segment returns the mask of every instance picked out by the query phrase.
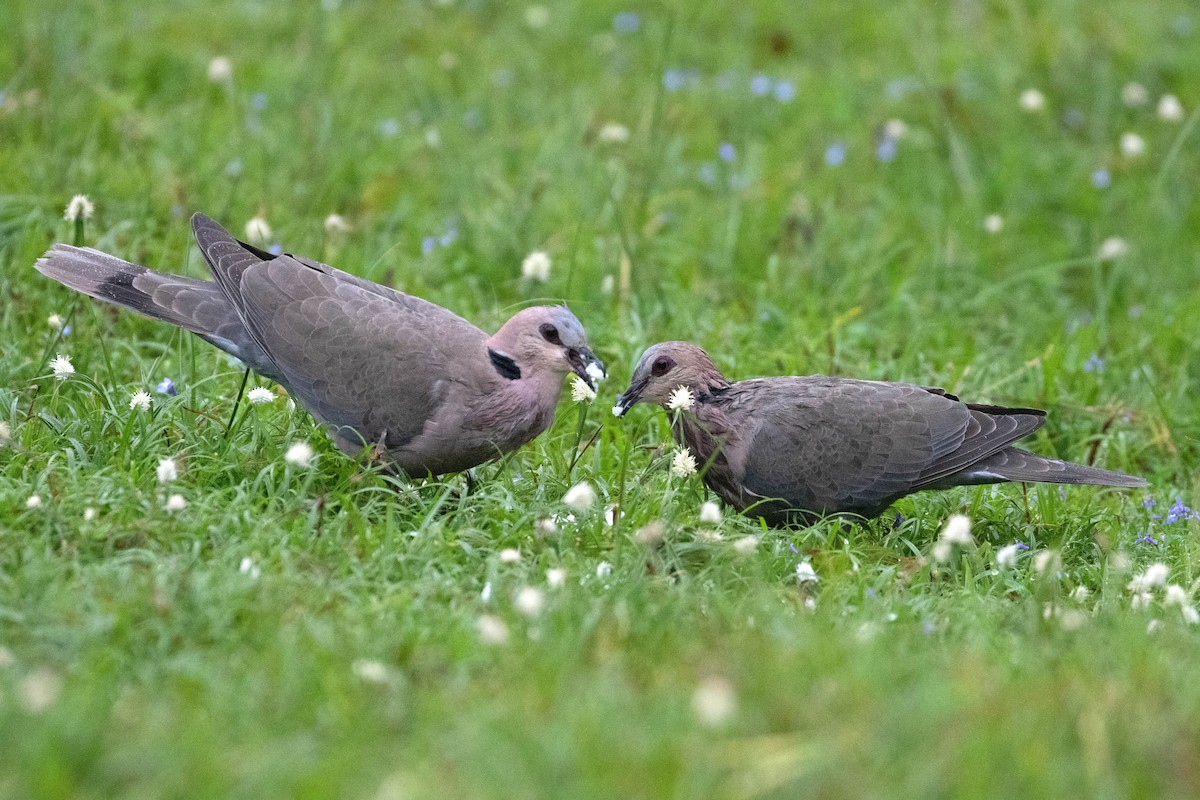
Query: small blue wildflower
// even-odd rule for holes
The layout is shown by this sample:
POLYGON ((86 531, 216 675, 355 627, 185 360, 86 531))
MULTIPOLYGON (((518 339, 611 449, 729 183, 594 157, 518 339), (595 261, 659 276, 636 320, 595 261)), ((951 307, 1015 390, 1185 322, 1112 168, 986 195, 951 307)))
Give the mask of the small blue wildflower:
POLYGON ((260 112, 266 108, 268 96, 262 92, 257 92, 251 96, 250 103, 250 108, 256 112, 260 112))
POLYGON ((1177 498, 1173 504, 1168 510, 1165 520, 1165 524, 1172 524, 1180 520, 1186 520, 1200 518, 1193 510, 1184 504, 1181 498, 1177 498))
POLYGON ((478 129, 482 123, 482 112, 477 108, 471 108, 464 112, 462 119, 464 126, 469 129, 478 129))
POLYGON ((790 552, 794 553, 794 554, 799 552, 794 543, 789 543, 789 548, 790 552))
POLYGON ((166 376, 156 387, 156 393, 172 396, 177 396, 177 391, 172 379, 166 376))
POLYGON ((1063 114, 1063 123, 1068 129, 1075 130, 1079 129, 1085 124, 1086 120, 1085 116, 1082 111, 1077 108, 1067 108, 1063 114))
POLYGON ((929 636, 935 633, 936 629, 935 625, 931 621, 927 621, 923 623, 921 630, 924 635, 929 636))
POLYGON ((876 592, 873 587, 867 587, 865 594, 867 599, 874 600, 876 597, 876 592))
POLYGON ((824 156, 824 160, 826 165, 833 167, 839 166, 843 164, 846 158, 846 146, 843 142, 837 141, 827 147, 824 156))
POLYGON ((1112 182, 1111 174, 1108 169, 1100 168, 1092 172, 1091 177, 1091 182, 1094 188, 1099 189, 1106 189, 1110 187, 1112 182))
POLYGON ((243 172, 243 163, 241 159, 232 159, 226 166, 224 171, 226 176, 232 178, 236 178, 241 176, 243 172))
POLYGON ((1029 545, 1019 542, 1014 543, 1018 550, 1024 551, 1029 549, 1029 545))
POLYGON ((916 78, 909 76, 902 77, 890 80, 885 86, 885 96, 891 100, 898 100, 903 98, 908 94, 918 89, 920 85, 916 78))
POLYGON ((437 240, 439 245, 443 247, 448 247, 456 241, 459 235, 457 229, 451 226, 437 240))
POLYGON ((1144 508, 1148 509, 1152 508, 1156 506, 1156 500, 1151 497, 1147 497, 1142 500, 1141 504, 1144 508))
POLYGON ((613 24, 614 30, 620 33, 633 33, 638 31, 640 27, 640 19, 638 14, 633 12, 618 12, 613 19, 613 24))
POLYGON ((794 84, 790 81, 782 80, 775 83, 773 90, 773 94, 776 100, 783 103, 791 102, 796 96, 796 90, 794 84))
POLYGON ((1105 363, 1096 353, 1092 353, 1082 366, 1085 372, 1100 374, 1104 373, 1105 363))
POLYGON ((718 154, 723 161, 730 162, 734 160, 736 153, 734 146, 729 143, 720 143, 718 150, 718 154))
POLYGON ((889 163, 895 159, 897 155, 897 141, 893 138, 889 136, 884 136, 877 145, 876 150, 876 156, 878 160, 885 163, 889 163))
POLYGON ((400 134, 400 124, 398 120, 394 118, 388 118, 378 122, 378 131, 381 136, 385 138, 394 138, 400 134))
POLYGON ((271 245, 267 248, 268 252, 276 256, 283 254, 283 248, 281 244, 277 243, 271 245))
POLYGON ((64 326, 61 330, 60 334, 62 337, 66 337, 70 335, 72 329, 70 324, 64 326))
POLYGON ((709 186, 714 185, 717 181, 718 176, 717 172, 716 165, 711 162, 704 162, 699 165, 697 172, 697 177, 700 182, 709 186))
POLYGON ((430 236, 428 236, 423 238, 421 246, 421 251, 423 255, 428 256, 436 249, 437 243, 437 238, 430 236))
POLYGON ((1153 537, 1148 534, 1135 539, 1135 544, 1148 544, 1156 546, 1159 545, 1159 541, 1153 537))
POLYGON ((694 74, 690 71, 677 68, 670 68, 665 71, 663 75, 663 85, 667 92, 673 92, 681 90, 688 87, 694 80, 694 74))
POLYGON ((751 78, 750 85, 751 92, 756 96, 766 96, 772 91, 772 81, 769 76, 762 74, 756 74, 751 78))

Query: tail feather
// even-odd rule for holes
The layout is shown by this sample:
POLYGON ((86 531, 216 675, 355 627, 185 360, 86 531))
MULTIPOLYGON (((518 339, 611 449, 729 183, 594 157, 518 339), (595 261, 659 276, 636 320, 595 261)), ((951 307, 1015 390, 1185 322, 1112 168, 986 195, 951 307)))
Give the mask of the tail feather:
POLYGON ((1149 483, 1142 478, 1119 472, 1038 456, 1015 447, 1009 447, 973 465, 958 475, 960 483, 983 483, 1004 481, 1049 483, 1079 485, 1096 485, 1129 488, 1147 487, 1149 483))
POLYGON ((38 271, 68 287, 100 300, 128 308, 149 317, 165 321, 194 333, 260 371, 269 370, 270 361, 249 335, 233 307, 218 286, 213 282, 160 273, 93 249, 56 244, 34 265, 38 271))

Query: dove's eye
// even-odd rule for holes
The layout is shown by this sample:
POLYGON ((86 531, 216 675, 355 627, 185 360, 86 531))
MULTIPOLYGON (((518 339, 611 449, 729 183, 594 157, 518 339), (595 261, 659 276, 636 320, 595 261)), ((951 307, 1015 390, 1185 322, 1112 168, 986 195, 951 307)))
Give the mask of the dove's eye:
POLYGON ((666 374, 675 366, 675 362, 667 356, 661 356, 653 362, 651 372, 654 377, 660 377, 666 374))
POLYGON ((540 326, 540 332, 544 339, 549 343, 562 346, 562 343, 558 330, 553 324, 545 323, 540 326))

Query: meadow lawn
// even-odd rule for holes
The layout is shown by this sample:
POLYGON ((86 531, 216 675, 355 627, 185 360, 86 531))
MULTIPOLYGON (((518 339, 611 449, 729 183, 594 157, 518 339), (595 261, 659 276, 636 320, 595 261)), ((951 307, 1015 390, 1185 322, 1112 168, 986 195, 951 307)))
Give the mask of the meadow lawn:
POLYGON ((1198 498, 1200 238, 1200 10, 1189 1, 990 0, 519 5, 485 0, 272 2, 0 0, 0 705, 0 798, 401 798, 1200 797, 1200 667, 1198 498), (286 249, 428 298, 491 330, 523 304, 567 301, 611 373, 590 405, 564 392, 556 426, 528 447, 475 471, 477 480, 396 481, 337 453, 317 425, 265 379, 228 428, 244 372, 197 337, 75 295, 32 269, 51 242, 75 240, 162 271, 206 275, 187 222, 194 210, 286 249), (706 347, 728 376, 826 373, 942 386, 970 400, 1048 408, 1049 424, 1027 443, 1031 450, 1146 476, 1150 490, 1003 486, 914 495, 877 521, 776 531, 728 510, 715 522, 700 480, 674 476, 665 414, 642 405, 619 421, 608 412, 643 347, 682 338, 706 347), (937 546, 953 514, 971 519, 970 543, 937 546), (581 481, 595 488, 594 505, 569 509, 563 497, 581 481), (63 219, 74 194, 95 206, 89 219, 63 219))

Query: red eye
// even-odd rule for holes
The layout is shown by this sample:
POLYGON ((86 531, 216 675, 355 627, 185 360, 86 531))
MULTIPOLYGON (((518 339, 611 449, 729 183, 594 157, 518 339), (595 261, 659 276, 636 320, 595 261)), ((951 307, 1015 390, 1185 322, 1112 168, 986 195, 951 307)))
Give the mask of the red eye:
POLYGON ((653 363, 651 372, 654 377, 660 377, 666 374, 675 366, 675 362, 667 356, 661 356, 653 363))

